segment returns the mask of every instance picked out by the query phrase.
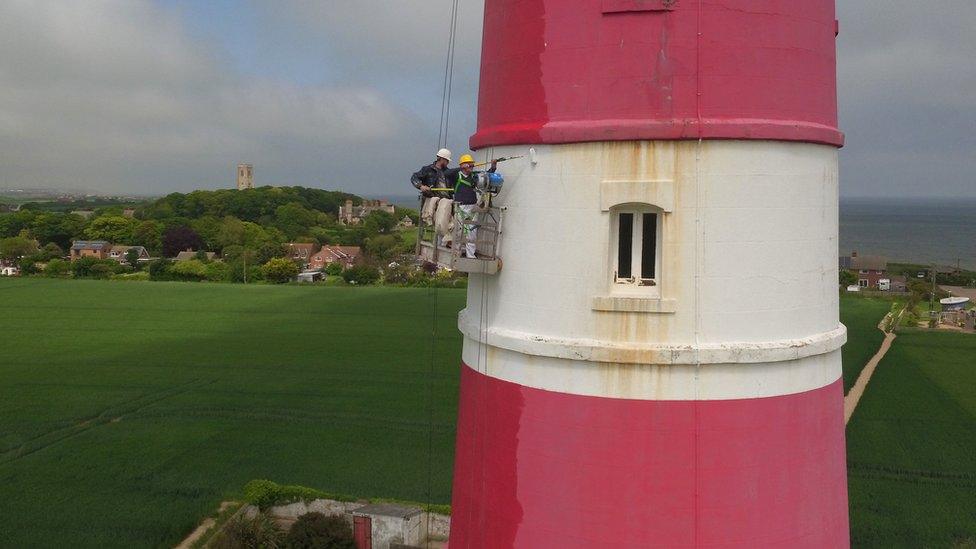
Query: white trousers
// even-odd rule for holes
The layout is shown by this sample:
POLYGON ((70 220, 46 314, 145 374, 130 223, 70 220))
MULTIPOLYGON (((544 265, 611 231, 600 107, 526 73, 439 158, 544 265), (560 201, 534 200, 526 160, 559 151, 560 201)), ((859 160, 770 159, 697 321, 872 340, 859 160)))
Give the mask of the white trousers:
POLYGON ((421 213, 421 217, 424 223, 431 226, 434 222, 434 218, 440 197, 426 197, 423 202, 421 213))
POLYGON ((437 202, 436 211, 433 216, 433 220, 436 234, 440 237, 440 243, 446 243, 451 241, 452 217, 452 212, 454 203, 452 199, 440 198, 437 202))
POLYGON ((465 254, 471 258, 475 258, 477 249, 477 230, 476 226, 471 224, 477 222, 478 212, 478 207, 476 203, 469 205, 458 205, 455 209, 455 223, 458 228, 461 239, 465 246, 465 254))

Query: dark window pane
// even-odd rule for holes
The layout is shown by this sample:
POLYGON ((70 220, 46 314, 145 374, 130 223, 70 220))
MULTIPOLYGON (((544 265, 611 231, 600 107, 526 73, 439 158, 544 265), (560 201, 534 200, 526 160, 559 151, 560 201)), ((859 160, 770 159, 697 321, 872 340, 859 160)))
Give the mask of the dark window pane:
POLYGON ((642 241, 641 274, 641 278, 655 278, 656 250, 656 242, 657 214, 651 213, 643 214, 642 241))
POLYGON ((619 213, 618 242, 618 264, 617 276, 620 278, 628 278, 632 276, 632 259, 633 227, 633 220, 634 214, 630 213, 619 213))

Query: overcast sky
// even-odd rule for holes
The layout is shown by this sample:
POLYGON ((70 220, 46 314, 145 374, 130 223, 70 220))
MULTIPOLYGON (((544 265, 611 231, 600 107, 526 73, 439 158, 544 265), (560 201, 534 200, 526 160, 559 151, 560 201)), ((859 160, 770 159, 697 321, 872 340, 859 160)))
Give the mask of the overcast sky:
MULTIPOLYGON (((253 162, 257 184, 304 185, 378 195, 408 195, 408 174, 429 158, 436 144, 444 50, 449 29, 451 0, 0 0, 0 188, 37 187, 80 188, 112 193, 151 194, 233 186, 236 163, 253 162)), ((976 196, 976 1, 837 0, 842 32, 838 41, 841 127, 848 137, 841 154, 843 195, 852 196, 976 196)), ((462 0, 450 146, 461 151, 474 129, 483 0, 462 0)))

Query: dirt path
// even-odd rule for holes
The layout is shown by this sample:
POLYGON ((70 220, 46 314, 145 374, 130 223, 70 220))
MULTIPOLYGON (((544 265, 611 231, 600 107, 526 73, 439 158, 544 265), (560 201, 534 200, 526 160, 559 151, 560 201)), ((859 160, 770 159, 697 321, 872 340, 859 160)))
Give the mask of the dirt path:
MULTIPOLYGON (((857 405, 865 390, 868 383, 878 364, 890 348, 896 336, 894 332, 885 332, 884 327, 886 321, 890 315, 890 312, 881 322, 878 327, 885 335, 884 339, 879 349, 862 370, 855 383, 844 398, 844 407, 845 425, 849 422, 857 405)), ((905 310, 902 310, 898 316, 893 321, 891 326, 896 326, 905 310)))
MULTIPOLYGON (((178 545, 177 544, 176 549, 188 549, 214 526, 216 522, 214 518, 208 517, 186 538, 178 545)), ((220 504, 219 512, 222 512, 232 505, 236 503, 232 501, 225 501, 220 504)))

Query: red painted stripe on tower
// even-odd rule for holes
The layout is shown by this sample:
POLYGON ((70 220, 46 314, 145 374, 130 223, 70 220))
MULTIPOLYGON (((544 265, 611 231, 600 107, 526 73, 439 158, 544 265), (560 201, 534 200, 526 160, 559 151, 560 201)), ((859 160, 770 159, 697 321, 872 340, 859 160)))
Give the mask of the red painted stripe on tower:
POLYGON ((692 0, 572 0, 486 0, 478 128, 470 143, 475 148, 511 144, 532 144, 641 139, 698 139, 698 91, 701 86, 701 136, 708 139, 770 139, 842 145, 844 136, 837 128, 835 36, 836 25, 834 0, 711 0, 702 4, 692 0))
POLYGON ((848 546, 847 494, 841 381, 801 394, 758 399, 713 401, 649 401, 580 396, 534 389, 484 376, 464 364, 462 374, 450 546, 454 548, 537 547, 765 547, 816 548, 848 546))

